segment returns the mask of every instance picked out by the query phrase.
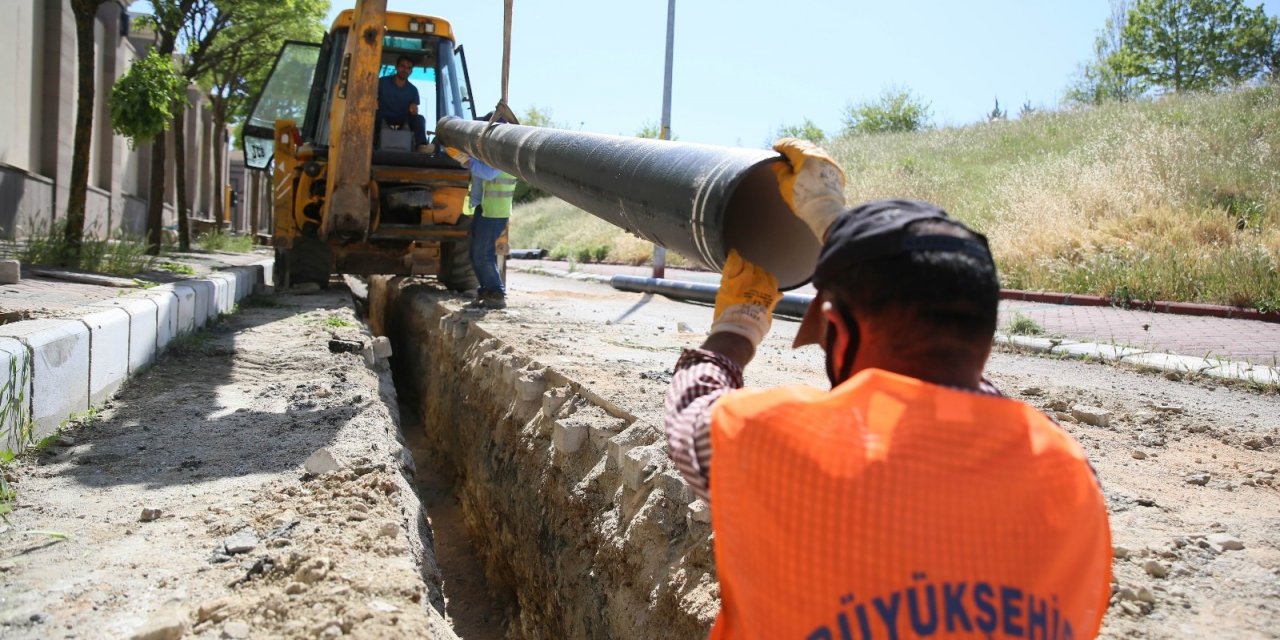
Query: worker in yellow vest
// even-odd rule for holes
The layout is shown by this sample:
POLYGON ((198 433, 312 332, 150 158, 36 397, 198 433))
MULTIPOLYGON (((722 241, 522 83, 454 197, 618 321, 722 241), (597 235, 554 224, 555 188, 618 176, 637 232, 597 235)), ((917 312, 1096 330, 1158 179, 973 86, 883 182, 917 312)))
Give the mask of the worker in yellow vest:
MULTIPOLYGON (((506 229, 509 221, 516 184, 516 178, 460 151, 452 148, 446 148, 446 153, 471 171, 471 183, 467 202, 472 218, 469 257, 479 285, 473 305, 482 308, 501 309, 506 307, 506 290, 497 262, 496 243, 506 229)), ((493 117, 491 113, 476 119, 488 121, 493 117)), ((499 118, 496 122, 505 123, 505 119, 499 118)))
POLYGON ((1059 425, 1033 408, 1004 396, 982 376, 996 326, 999 284, 986 240, 933 205, 912 201, 881 201, 845 208, 843 171, 823 152, 809 143, 785 138, 774 146, 787 159, 775 166, 784 200, 824 243, 812 278, 817 294, 798 330, 794 345, 819 344, 824 351, 830 392, 798 385, 769 389, 743 389, 743 371, 767 332, 779 294, 775 277, 731 251, 725 264, 710 334, 700 348, 685 351, 678 361, 666 402, 665 421, 671 456, 693 491, 710 505, 722 606, 711 637, 823 639, 957 637, 1066 639, 1095 637, 1110 598, 1111 542, 1103 494, 1081 448, 1059 425))

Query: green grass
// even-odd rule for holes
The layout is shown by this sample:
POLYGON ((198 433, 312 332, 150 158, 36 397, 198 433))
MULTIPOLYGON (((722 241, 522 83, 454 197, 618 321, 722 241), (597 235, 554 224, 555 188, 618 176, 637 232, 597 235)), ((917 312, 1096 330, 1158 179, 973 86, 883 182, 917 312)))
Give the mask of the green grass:
POLYGON ((1008 323, 1006 327, 1007 332, 1013 335, 1020 335, 1031 336, 1040 335, 1044 333, 1043 329, 1035 320, 1020 313, 1016 312, 1013 317, 1008 323))
MULTIPOLYGON (((851 204, 879 198, 913 198, 934 202, 987 235, 1007 288, 1100 295, 1123 301, 1169 300, 1245 306, 1265 310, 1280 309, 1280 85, 1274 84, 1224 94, 1170 96, 1158 100, 1034 114, 1026 118, 913 133, 841 136, 826 146, 848 174, 846 200, 851 204)), ((651 246, 559 200, 546 199, 518 206, 512 217, 511 246, 547 248, 553 256, 578 258, 584 247, 608 246, 608 261, 639 264, 648 260, 651 246)), ((690 264, 685 258, 668 253, 672 265, 690 264)))
POLYGON ((247 253, 253 250, 253 237, 246 235, 237 235, 226 233, 220 230, 215 230, 195 237, 195 242, 200 248, 206 251, 217 251, 243 253, 247 253))
POLYGON ((179 275, 193 275, 196 273, 193 267, 188 265, 169 261, 161 261, 154 266, 158 269, 179 275))
POLYGON ((155 258, 146 254, 146 243, 141 239, 119 233, 110 239, 97 238, 93 228, 87 229, 86 234, 82 239, 79 257, 73 259, 61 225, 29 221, 30 232, 22 242, 15 242, 12 253, 23 263, 38 265, 66 267, 92 272, 127 277, 131 277, 152 267, 155 258))
POLYGON ((333 329, 354 327, 355 324, 343 318, 334 315, 330 315, 320 319, 312 319, 312 322, 317 322, 324 327, 333 329))

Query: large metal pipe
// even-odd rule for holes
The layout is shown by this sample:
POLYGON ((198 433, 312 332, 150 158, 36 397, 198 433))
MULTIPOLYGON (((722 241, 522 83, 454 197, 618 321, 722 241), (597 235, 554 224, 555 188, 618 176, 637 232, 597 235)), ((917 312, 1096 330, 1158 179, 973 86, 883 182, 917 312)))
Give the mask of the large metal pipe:
MULTIPOLYGON (((688 281, 625 275, 616 275, 611 278, 611 285, 616 289, 623 291, 645 293, 656 293, 675 298, 713 303, 719 289, 718 285, 688 281)), ((814 296, 809 294, 788 293, 783 295, 776 308, 775 313, 788 316, 803 317, 814 296)))
POLYGON ((821 246, 810 230, 792 214, 780 196, 771 164, 782 160, 780 154, 768 150, 725 147, 504 124, 493 125, 446 116, 436 125, 440 143, 457 148, 646 240, 678 252, 708 268, 719 271, 730 248, 773 273, 784 291, 808 283, 821 246))

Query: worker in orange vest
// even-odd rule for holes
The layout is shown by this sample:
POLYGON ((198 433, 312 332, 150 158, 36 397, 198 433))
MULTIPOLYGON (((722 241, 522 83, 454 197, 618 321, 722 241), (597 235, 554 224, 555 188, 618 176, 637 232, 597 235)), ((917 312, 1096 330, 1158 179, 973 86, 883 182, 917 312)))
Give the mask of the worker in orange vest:
POLYGON ((671 456, 696 495, 710 504, 722 607, 710 637, 828 640, 884 638, 1091 638, 1097 634, 1110 596, 1111 554, 1110 531, 1102 492, 1080 446, 1055 422, 1030 406, 1003 396, 982 376, 996 326, 999 283, 986 240, 930 203, 882 200, 846 209, 843 172, 821 149, 799 140, 783 139, 774 146, 787 159, 775 166, 784 200, 824 243, 812 278, 817 294, 799 328, 794 345, 819 344, 824 351, 830 392, 799 385, 768 389, 743 389, 743 371, 769 328, 779 294, 775 277, 731 251, 724 268, 710 335, 698 349, 685 350, 677 364, 666 402, 666 426, 671 456))

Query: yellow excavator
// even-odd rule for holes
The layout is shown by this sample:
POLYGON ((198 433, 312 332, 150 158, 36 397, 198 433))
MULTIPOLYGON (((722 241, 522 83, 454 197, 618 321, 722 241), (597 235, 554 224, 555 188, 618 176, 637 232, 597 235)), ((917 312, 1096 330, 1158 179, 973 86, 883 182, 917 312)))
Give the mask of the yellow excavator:
MULTIPOLYGON (((378 117, 378 78, 394 73, 397 60, 407 57, 414 64, 407 80, 416 87, 421 100, 417 108, 429 129, 443 116, 476 118, 463 48, 456 43, 450 22, 437 17, 386 11, 386 0, 358 0, 354 9, 341 12, 321 43, 288 42, 284 45, 244 127, 241 139, 248 168, 271 171, 273 188, 273 243, 276 252, 275 287, 314 282, 326 288, 331 274, 392 274, 436 276, 450 290, 473 290, 477 284, 468 258, 470 216, 465 214, 471 174, 446 154, 428 129, 426 144, 417 144, 410 131, 389 126, 378 117)), ((500 257, 508 253, 505 233, 497 246, 500 257)))

